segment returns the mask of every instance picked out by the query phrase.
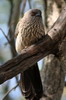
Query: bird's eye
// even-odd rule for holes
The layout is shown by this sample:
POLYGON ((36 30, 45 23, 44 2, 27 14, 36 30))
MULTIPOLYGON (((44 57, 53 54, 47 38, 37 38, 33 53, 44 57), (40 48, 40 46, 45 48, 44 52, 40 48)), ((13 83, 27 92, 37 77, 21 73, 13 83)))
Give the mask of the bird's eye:
POLYGON ((36 12, 32 12, 31 15, 31 16, 35 16, 37 13, 36 12))
POLYGON ((40 17, 41 17, 41 12, 33 12, 35 11, 31 12, 31 16, 40 17))

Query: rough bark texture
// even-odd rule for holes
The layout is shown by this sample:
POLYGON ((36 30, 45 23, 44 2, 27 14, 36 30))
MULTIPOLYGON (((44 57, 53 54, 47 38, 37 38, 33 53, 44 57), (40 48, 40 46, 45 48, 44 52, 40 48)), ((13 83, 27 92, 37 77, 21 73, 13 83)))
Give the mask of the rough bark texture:
MULTIPOLYGON (((60 100, 63 92, 64 84, 64 79, 65 73, 64 75, 65 66, 64 68, 62 67, 66 65, 63 65, 65 62, 64 58, 63 60, 63 64, 61 63, 62 61, 61 62, 61 58, 60 56, 63 54, 62 53, 58 53, 58 56, 57 54, 53 55, 49 55, 46 57, 44 59, 43 67, 41 73, 42 79, 44 90, 44 95, 46 95, 46 97, 42 99, 47 100, 60 100), (60 57, 60 59, 58 58, 60 57)), ((47 6, 46 10, 47 9, 46 13, 47 11, 46 15, 47 13, 46 17, 47 15, 46 21, 48 25, 45 26, 49 26, 46 28, 50 28, 57 19, 58 15, 59 17, 59 12, 60 12, 64 4, 64 1, 62 0, 60 0, 60 3, 59 0, 53 0, 55 1, 51 0, 47 0, 47 4, 46 8, 47 6)), ((63 50, 58 51, 60 52, 63 50)), ((60 45, 59 47, 61 48, 60 45)))
POLYGON ((34 45, 33 45, 26 49, 24 49, 20 55, 8 61, 4 64, 0 66, 0 84, 1 84, 7 80, 13 77, 23 71, 27 69, 28 69, 28 65, 29 67, 31 66, 41 59, 42 58, 48 55, 49 53, 56 52, 56 50, 58 47, 58 45, 63 38, 66 31, 66 27, 65 29, 66 25, 66 7, 65 7, 62 12, 55 24, 53 26, 45 37, 45 38, 34 45))
POLYGON ((42 67, 43 72, 42 70, 43 73, 42 74, 43 76, 42 75, 43 79, 42 77, 43 80, 42 81, 44 88, 43 87, 44 91, 44 95, 46 95, 48 100, 60 100, 63 92, 64 82, 64 73, 61 63, 58 58, 53 55, 51 55, 47 56, 44 60, 44 62, 47 62, 43 64, 45 65, 43 69, 42 67))
POLYGON ((60 51, 59 55, 59 59, 61 63, 65 76, 66 74, 66 38, 65 38, 59 47, 59 53, 60 51))
POLYGON ((44 11, 45 13, 45 18, 46 16, 45 21, 45 26, 47 26, 47 28, 50 28, 57 19, 59 15, 59 12, 61 12, 61 10, 63 7, 65 3, 64 4, 64 0, 60 0, 60 3, 59 0, 46 0, 48 1, 42 0, 47 3, 44 4, 46 5, 44 5, 46 10, 44 11))

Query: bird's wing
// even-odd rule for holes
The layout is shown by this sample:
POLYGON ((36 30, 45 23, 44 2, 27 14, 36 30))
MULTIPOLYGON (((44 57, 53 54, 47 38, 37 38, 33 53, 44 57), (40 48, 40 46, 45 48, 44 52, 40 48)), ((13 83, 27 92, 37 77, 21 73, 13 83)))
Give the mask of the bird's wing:
POLYGON ((17 24, 15 31, 15 36, 17 39, 17 35, 19 34, 19 28, 21 20, 21 18, 17 24))

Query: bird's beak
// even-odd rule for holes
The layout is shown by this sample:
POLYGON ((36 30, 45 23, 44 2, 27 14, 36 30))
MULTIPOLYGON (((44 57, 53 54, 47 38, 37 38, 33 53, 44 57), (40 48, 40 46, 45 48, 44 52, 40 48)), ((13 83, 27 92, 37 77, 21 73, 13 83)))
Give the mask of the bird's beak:
POLYGON ((38 17, 41 17, 41 13, 38 13, 34 16, 38 17))

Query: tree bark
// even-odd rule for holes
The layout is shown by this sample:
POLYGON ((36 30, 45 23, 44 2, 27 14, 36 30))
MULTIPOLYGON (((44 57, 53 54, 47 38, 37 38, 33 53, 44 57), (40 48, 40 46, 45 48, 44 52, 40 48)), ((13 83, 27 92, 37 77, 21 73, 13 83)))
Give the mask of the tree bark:
MULTIPOLYGON (((60 100, 63 92, 64 84, 64 78, 65 76, 63 67, 61 63, 61 59, 60 61, 61 57, 60 59, 58 58, 62 55, 59 55, 63 53, 59 53, 58 56, 56 52, 55 55, 51 55, 51 54, 44 58, 43 68, 42 69, 41 73, 42 79, 44 90, 44 95, 47 95, 45 96, 47 97, 44 96, 44 100, 47 100, 45 99, 50 100, 50 99, 53 100, 60 100)), ((53 24, 59 15, 59 13, 60 13, 62 8, 64 4, 64 1, 62 0, 60 0, 60 2, 57 0, 52 1, 54 0, 47 0, 47 4, 46 8, 47 6, 46 10, 47 8, 46 15, 47 13, 46 17, 47 15, 46 21, 48 25, 44 25, 47 26, 48 26, 47 29, 51 27, 52 24, 53 26, 53 24)), ((58 50, 58 52, 62 52, 60 51, 58 50)))
POLYGON ((59 59, 53 55, 50 54, 50 55, 45 58, 44 60, 45 64, 44 62, 44 67, 42 69, 42 74, 40 75, 44 75, 42 77, 42 81, 43 85, 44 95, 46 96, 47 100, 60 100, 63 92, 64 82, 65 77, 63 68, 61 63, 59 59))

